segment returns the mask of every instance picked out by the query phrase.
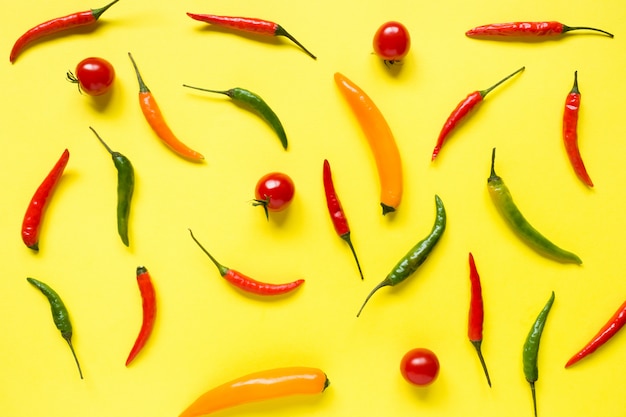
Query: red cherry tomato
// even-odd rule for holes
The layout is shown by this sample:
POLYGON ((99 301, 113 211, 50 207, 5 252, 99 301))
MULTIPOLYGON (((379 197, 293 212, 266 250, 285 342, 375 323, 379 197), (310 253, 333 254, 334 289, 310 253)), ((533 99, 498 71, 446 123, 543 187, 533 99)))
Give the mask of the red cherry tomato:
POLYGON ((115 76, 115 72, 113 67, 109 62, 104 59, 95 57, 90 57, 79 62, 76 68, 75 74, 68 70, 67 76, 68 80, 78 84, 80 91, 92 96, 98 96, 108 92, 113 83, 115 76))
POLYGON ((408 31, 404 25, 396 21, 390 21, 383 24, 376 32, 374 36, 373 43, 374 52, 387 63, 392 64, 403 59, 408 53, 410 46, 410 36, 408 31))
POLYGON ((431 350, 424 348, 416 348, 407 352, 404 356, 401 361, 400 369, 403 376, 408 382, 419 386, 425 386, 431 384, 438 376, 440 365, 437 357, 431 350))
POLYGON ((252 205, 261 205, 265 211, 266 217, 268 217, 268 211, 278 212, 287 208, 290 204, 293 198, 295 191, 295 187, 293 181, 288 175, 278 172, 273 172, 263 176, 256 184, 255 193, 255 199, 252 205))

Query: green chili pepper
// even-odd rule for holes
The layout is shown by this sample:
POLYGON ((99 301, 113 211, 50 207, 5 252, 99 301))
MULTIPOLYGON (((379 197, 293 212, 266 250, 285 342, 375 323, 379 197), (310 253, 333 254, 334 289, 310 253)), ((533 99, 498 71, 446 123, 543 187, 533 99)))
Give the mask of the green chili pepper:
POLYGON ((111 155, 116 169, 118 173, 117 200, 117 223, 118 233, 125 245, 129 247, 128 227, 131 201, 134 189, 134 170, 130 160, 119 152, 113 151, 109 147, 92 127, 89 127, 111 155))
POLYGON ((526 220, 514 202, 509 190, 505 184, 501 177, 497 176, 494 169, 495 157, 495 148, 493 148, 492 154, 491 173, 488 179, 488 190, 493 202, 500 213, 510 226, 525 243, 539 253, 560 262, 569 263, 582 264, 582 260, 575 254, 558 247, 539 232, 526 220))
POLYGON ((65 339, 69 346, 79 371, 80 378, 83 379, 82 371, 71 341, 72 335, 72 327, 67 309, 59 295, 51 288, 46 284, 33 278, 27 278, 27 281, 41 291, 46 297, 50 303, 52 315, 54 323, 61 333, 62 337, 65 339))
POLYGON ((530 383, 533 403, 534 415, 536 417, 537 415, 537 411, 535 387, 535 383, 538 379, 538 366, 537 366, 540 341, 547 317, 555 298, 554 290, 552 291, 551 296, 538 316, 531 329, 527 337, 523 347, 523 369, 526 380, 530 383))
POLYGON ((417 269, 427 258, 441 237, 446 227, 446 212, 442 201, 439 196, 435 195, 436 209, 436 214, 434 224, 429 235, 415 245, 394 267, 384 280, 379 283, 369 294, 357 314, 357 318, 373 294, 383 287, 388 286, 394 286, 402 282, 412 275, 417 269))
POLYGON ((226 95, 234 101, 243 104, 262 118, 274 131, 278 136, 284 149, 286 150, 288 145, 287 137, 281 122, 276 114, 260 96, 248 90, 236 87, 228 90, 214 90, 195 87, 183 84, 184 87, 190 88, 202 91, 226 95))

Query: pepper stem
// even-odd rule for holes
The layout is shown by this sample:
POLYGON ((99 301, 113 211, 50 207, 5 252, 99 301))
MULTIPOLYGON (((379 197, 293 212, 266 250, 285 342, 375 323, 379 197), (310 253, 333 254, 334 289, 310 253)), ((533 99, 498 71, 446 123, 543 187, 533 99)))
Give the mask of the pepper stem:
POLYGON ((492 150, 491 167, 490 177, 488 178, 488 182, 491 181, 498 179, 499 177, 495 172, 495 158, 496 150, 495 146, 492 150))
POLYGON ((192 238, 196 244, 200 247, 203 252, 208 256, 218 269, 222 277, 226 275, 228 272, 229 268, 226 267, 220 264, 202 245, 195 237, 191 229, 188 229, 192 238))
POLYGON ((358 258, 355 250, 351 241, 350 235, 350 231, 340 236, 348 245, 350 249, 351 250, 357 265, 361 279, 363 280, 364 278, 358 258))
POLYGON ((365 300, 358 312, 356 316, 359 317, 363 309, 369 300, 379 289, 383 287, 392 285, 389 279, 387 278, 386 278, 382 281, 375 287, 373 289, 368 295, 365 300))
POLYGON ((108 152, 112 155, 115 153, 98 134, 93 127, 89 126, 89 127, 95 135, 104 146, 108 152))
POLYGON ((203 88, 191 86, 189 85, 183 84, 183 87, 199 90, 201 91, 214 93, 226 95, 231 98, 232 98, 232 90, 216 90, 203 88))
POLYGON ((91 10, 93 16, 96 21, 106 10, 107 10, 112 6, 120 0, 114 0, 108 4, 107 5, 100 8, 92 9, 91 10))
POLYGON ((574 81, 573 86, 570 92, 570 94, 580 94, 580 92, 578 86, 577 75, 577 71, 575 71, 574 74, 574 81))
POLYGON ((588 30, 598 32, 605 34, 611 38, 615 38, 613 34, 601 29, 590 27, 582 26, 572 27, 564 25, 563 26, 562 33, 564 33, 575 30, 588 30))
POLYGON ((82 372, 81 367, 71 341, 71 333, 69 334, 64 334, 62 335, 64 339, 65 339, 69 346, 72 354, 76 363, 79 373, 81 379, 84 379, 83 376, 82 372))
POLYGON ((475 348, 486 377, 489 387, 492 387, 491 382, 487 367, 482 352, 481 348, 482 340, 472 340, 471 342, 475 348))
POLYGON ((495 84, 488 88, 484 90, 478 91, 482 98, 483 98, 490 92, 501 84, 509 79, 518 73, 524 70, 526 66, 523 66, 517 70, 499 81, 495 84))
POLYGON ((149 88, 147 86, 144 82, 142 78, 138 68, 130 52, 128 52, 128 55, 135 71, 139 86, 140 93, 146 93, 150 92, 149 88))
POLYGON ((277 26, 274 33, 275 36, 283 36, 287 38, 293 42, 312 58, 316 60, 317 59, 315 55, 314 55, 298 41, 281 26, 277 24, 277 26))
POLYGON ((533 404, 534 416, 537 417, 537 411, 536 394, 535 385, 534 381, 529 381, 529 382, 531 389, 532 398, 533 404))

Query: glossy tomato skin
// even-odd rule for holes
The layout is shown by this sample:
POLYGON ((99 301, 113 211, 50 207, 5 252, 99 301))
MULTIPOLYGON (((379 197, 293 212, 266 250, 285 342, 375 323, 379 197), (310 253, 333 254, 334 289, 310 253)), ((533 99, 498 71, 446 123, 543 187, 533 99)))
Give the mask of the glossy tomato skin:
POLYGON ((426 386, 435 381, 439 373, 440 366, 438 358, 431 350, 424 348, 416 348, 407 352, 402 358, 400 366, 401 374, 409 383, 420 386, 426 386))
POLYGON ((271 172, 260 178, 255 187, 255 205, 261 205, 267 210, 277 212, 286 209, 290 204, 293 199, 295 192, 295 188, 293 180, 286 174, 279 172, 271 172))
MULTIPOLYGON (((89 57, 78 63, 75 73, 75 82, 78 82, 80 90, 91 96, 98 96, 106 93, 112 86, 115 76, 115 71, 112 65, 106 59, 95 57, 89 57)), ((68 78, 71 76, 68 73, 68 78)))
POLYGON ((374 52, 387 63, 394 63, 403 59, 408 54, 411 43, 410 35, 407 29, 403 24, 396 21, 389 21, 380 26, 376 32, 373 39, 373 44, 374 52))

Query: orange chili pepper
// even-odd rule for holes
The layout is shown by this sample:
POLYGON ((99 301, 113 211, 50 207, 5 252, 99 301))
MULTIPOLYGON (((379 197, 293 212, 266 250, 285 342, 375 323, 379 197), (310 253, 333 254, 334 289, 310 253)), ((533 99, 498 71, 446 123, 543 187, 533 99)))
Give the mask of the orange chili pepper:
POLYGON ((146 119, 152 128, 162 141, 171 149, 179 155, 193 161, 200 161, 204 159, 203 155, 192 149, 183 143, 176 137, 167 124, 153 95, 144 82, 141 76, 137 66, 130 52, 128 54, 135 70, 139 85, 139 97, 141 109, 146 119))
POLYGON ((402 165, 399 151, 393 135, 389 126, 381 112, 368 95, 350 80, 340 73, 335 73, 334 78, 341 92, 347 101, 362 127, 374 156, 378 171, 381 190, 381 204, 383 211, 383 215, 396 210, 401 200, 403 189, 402 165))
POLYGON ((329 384, 329 380, 323 371, 315 368, 303 367, 286 367, 261 371, 243 376, 218 386, 201 395, 185 410, 178 417, 195 417, 208 414, 234 406, 293 395, 314 394, 322 393, 329 384))

